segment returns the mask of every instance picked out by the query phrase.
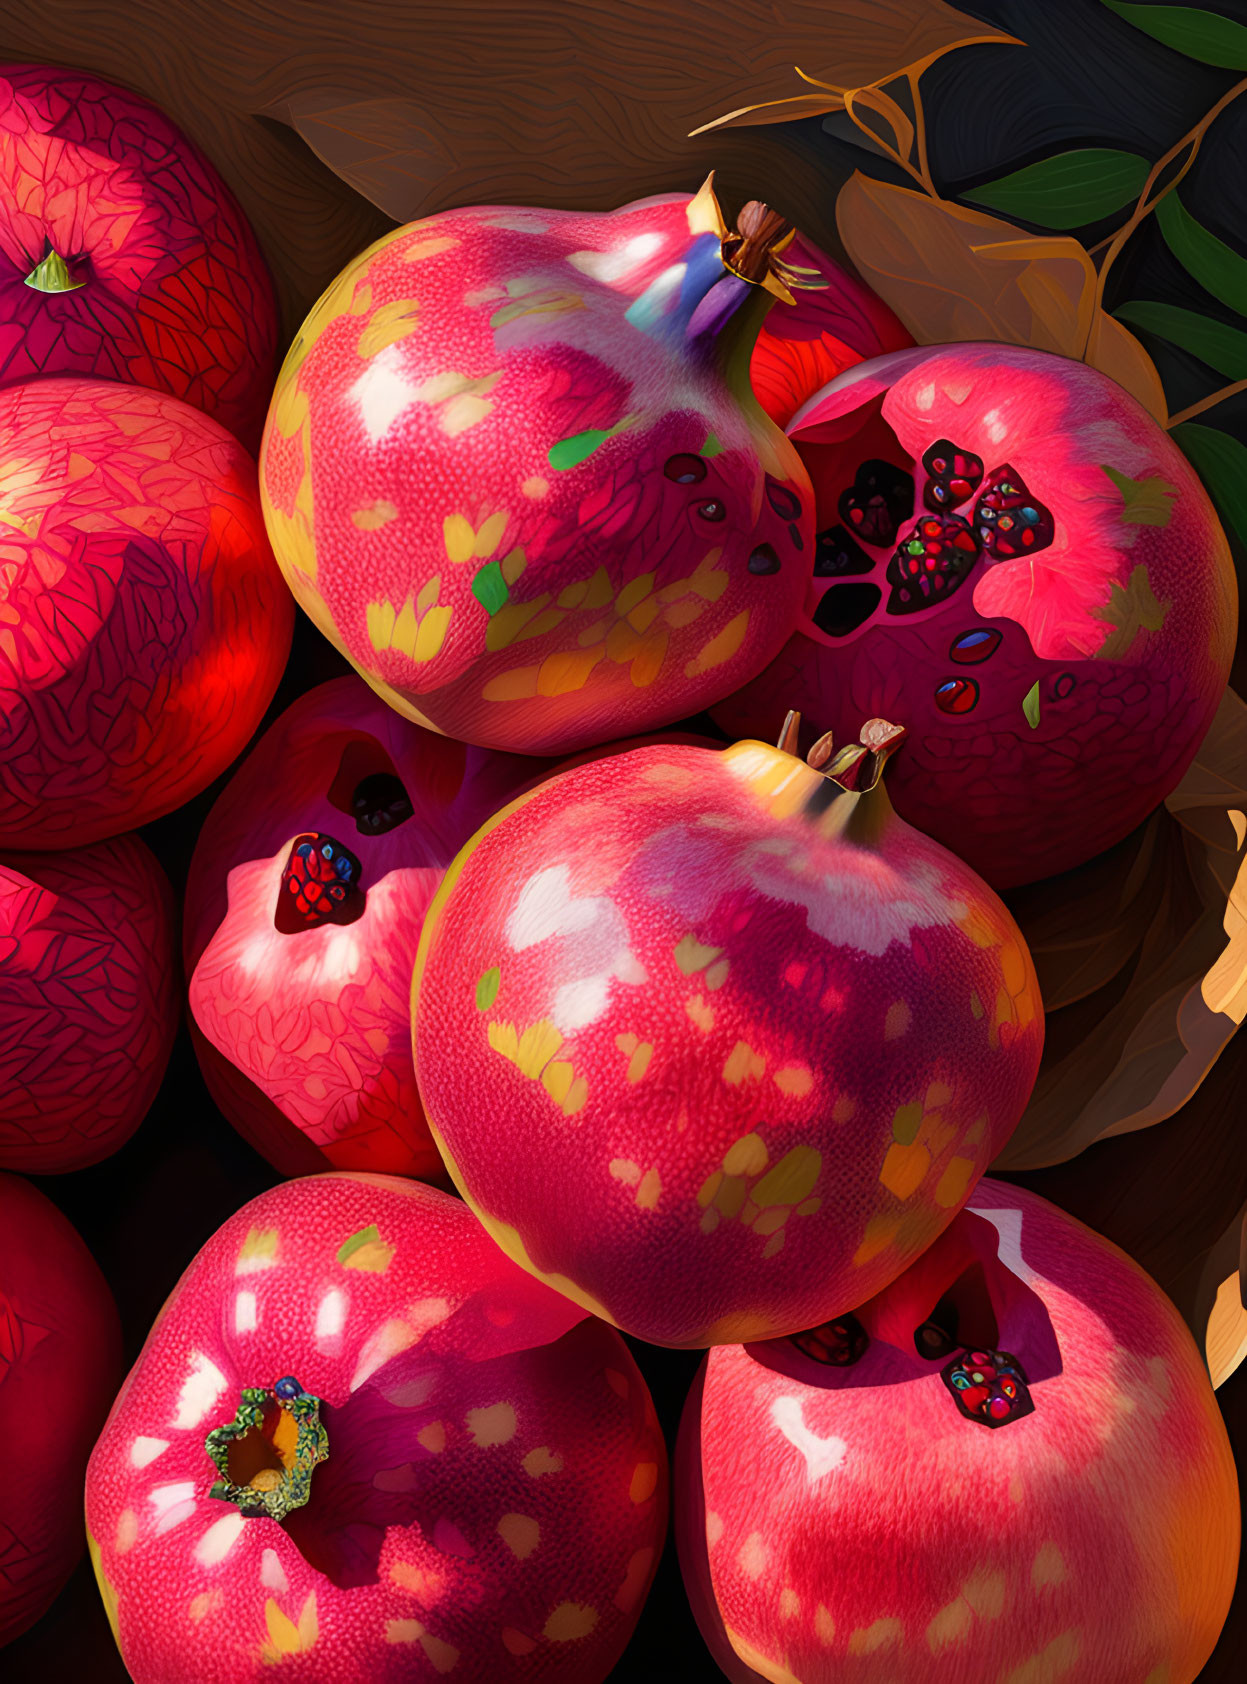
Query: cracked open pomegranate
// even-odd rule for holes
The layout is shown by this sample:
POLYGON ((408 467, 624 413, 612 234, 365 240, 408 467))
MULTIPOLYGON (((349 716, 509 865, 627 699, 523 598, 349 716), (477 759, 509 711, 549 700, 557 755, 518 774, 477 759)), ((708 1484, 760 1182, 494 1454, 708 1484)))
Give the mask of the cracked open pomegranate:
POLYGON ((1129 394, 1085 363, 996 343, 900 350, 849 369, 803 406, 787 425, 816 489, 816 555, 802 626, 769 668, 711 711, 733 733, 768 734, 795 705, 814 731, 852 732, 880 713, 905 725, 909 738, 888 785, 899 813, 955 850, 998 888, 1069 870, 1124 837, 1175 787, 1195 755, 1227 682, 1237 626, 1237 588, 1225 536, 1199 480, 1176 445, 1129 394))
POLYGON ((1033 964, 1017 927, 991 890, 956 857, 894 816, 879 776, 901 733, 877 720, 834 759, 823 742, 805 764, 784 748, 746 741, 722 751, 658 744, 564 771, 503 809, 459 853, 425 919, 413 985, 416 1076, 431 1129, 457 1185, 502 1247, 523 1266, 625 1331, 662 1345, 696 1347, 793 1331, 855 1306, 894 1278, 951 1220, 1019 1120, 1035 1078, 1044 1030, 1033 964))
MULTIPOLYGON (((708 181, 700 193, 644 200, 607 214, 493 207, 450 210, 393 231, 352 263, 305 320, 278 379, 261 456, 261 485, 270 538, 298 603, 386 700, 413 720, 475 744, 551 755, 688 717, 740 685, 779 652, 797 621, 812 562, 812 496, 798 454, 752 393, 749 358, 767 310, 790 285, 825 286, 818 264, 788 265, 793 229, 778 215, 752 202, 728 231, 708 181)), ((767 391, 787 384, 773 368, 767 391)))
POLYGON ((689 1601, 718 1666, 736 1684, 956 1684, 1191 1684, 1212 1652, 1232 1601, 1239 1553, 1239 1498, 1233 1455, 1205 1366, 1176 1308, 1131 1258, 1036 1194, 985 1178, 946 1233, 903 1275, 855 1314, 788 1340, 711 1351, 686 1404, 676 1456, 676 1535, 689 1601))

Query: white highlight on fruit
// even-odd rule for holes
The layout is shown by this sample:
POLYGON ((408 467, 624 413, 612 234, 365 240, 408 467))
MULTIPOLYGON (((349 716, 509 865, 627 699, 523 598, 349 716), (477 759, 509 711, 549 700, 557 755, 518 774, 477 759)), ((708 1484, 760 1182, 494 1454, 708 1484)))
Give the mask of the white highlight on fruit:
POLYGON ((157 1534, 163 1534, 185 1521, 194 1513, 196 1506, 194 1499, 195 1482, 187 1481, 159 1487, 152 1490, 149 1498, 159 1517, 155 1530, 157 1534))
POLYGON ((326 1292, 319 1302, 315 1327, 315 1336, 317 1340, 325 1340, 336 1336, 341 1333, 345 1320, 347 1300, 345 1293, 341 1289, 333 1288, 326 1292))
POLYGON ((599 974, 565 984, 556 993, 550 1016, 564 1035, 594 1022, 606 1008, 609 998, 610 975, 599 974))
POLYGON ((609 284, 621 278, 660 250, 664 242, 664 236, 653 231, 637 235, 613 250, 603 251, 583 250, 570 254, 567 260, 571 266, 597 280, 609 284))
POLYGON ((283 1593, 289 1589, 289 1581, 276 1552, 269 1547, 263 1551, 260 1574, 261 1582, 266 1588, 278 1593, 283 1593))
POLYGON ((361 421, 371 443, 376 444, 381 440, 416 397, 416 388, 401 373, 401 354, 398 345, 392 345, 379 352, 373 357, 350 391, 350 396, 358 405, 361 421))
POLYGON ((507 940, 516 951, 521 951, 557 935, 566 935, 588 928, 600 918, 604 909, 611 910, 611 902, 601 897, 573 897, 570 887, 570 867, 566 862, 537 871, 522 887, 505 929, 507 940))
POLYGON ((225 1376, 211 1359, 202 1353, 196 1353, 190 1358, 191 1370, 180 1391, 177 1409, 172 1424, 175 1428, 186 1429, 198 1426, 213 1408, 226 1389, 227 1381, 225 1376))
POLYGON ((546 1014, 564 1036, 595 1022, 608 1006, 612 979, 639 986, 648 976, 629 948, 627 924, 617 906, 606 896, 574 896, 570 884, 570 867, 566 862, 539 870, 523 884, 506 924, 505 935, 513 949, 521 951, 554 938, 562 941, 558 969, 570 979, 559 988, 546 1014))
POLYGON ((236 1294, 234 1324, 236 1335, 255 1331, 257 1324, 257 1302, 255 1292, 248 1290, 243 1290, 236 1294))
POLYGON ((1007 436, 1008 428, 1001 415, 999 409, 994 408, 985 413, 981 423, 986 432, 989 439, 996 446, 1007 436))
POLYGON ((801 1454, 805 1460, 808 1480, 812 1485, 841 1466, 845 1459, 847 1448, 845 1441, 834 1435, 823 1439, 804 1423, 802 1399, 786 1394, 776 1399, 771 1406, 772 1420, 781 1433, 801 1454))
POLYGON ((243 1514, 235 1512, 224 1516, 209 1527, 196 1545, 193 1553, 198 1563, 206 1567, 217 1565, 224 1560, 242 1532, 245 1522, 243 1514))
POLYGON ((1022 1280, 1029 1283, 1039 1278, 1024 1260, 1021 1248, 1023 1212, 1015 1207, 1000 1209, 975 1206, 972 1201, 967 1207, 974 1214, 992 1223, 999 1233, 998 1254, 1000 1261, 1022 1280))
POLYGON ((152 1464, 168 1447, 169 1440, 140 1435, 134 1439, 130 1451, 130 1461, 132 1466, 140 1469, 152 1464))

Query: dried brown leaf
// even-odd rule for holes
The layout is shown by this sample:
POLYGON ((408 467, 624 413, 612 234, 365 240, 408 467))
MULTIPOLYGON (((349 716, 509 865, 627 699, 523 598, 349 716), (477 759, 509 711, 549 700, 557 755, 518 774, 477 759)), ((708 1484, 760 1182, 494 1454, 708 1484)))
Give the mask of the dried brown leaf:
POLYGON ((1095 269, 1082 245, 1068 236, 1028 236, 1004 220, 915 191, 875 180, 858 172, 843 186, 836 204, 837 225, 845 248, 861 275, 884 299, 921 344, 990 339, 1028 346, 1080 358, 1092 322, 1095 269))
POLYGON ((981 340, 1005 341, 1084 360, 1129 390, 1162 425, 1169 416, 1159 375, 1139 341, 1097 304, 1096 269, 1081 243, 1067 235, 1029 235, 1003 219, 857 173, 842 189, 836 205, 837 225, 846 250, 865 280, 884 298, 920 344, 981 340))
POLYGON ((1148 1127, 1172 1115, 1191 1098, 1247 1014, 1247 824, 1241 804, 1247 780, 1247 706, 1228 690, 1193 766, 1155 821, 1163 873, 1149 888, 1156 904, 1125 991, 1107 1007, 1094 995, 1053 1014, 1053 1035, 1030 1106, 996 1166, 1009 1171, 1061 1163, 1095 1142, 1148 1127))
POLYGON ((1109 984, 1136 955, 1154 913, 1167 868, 1167 853, 1159 838, 1160 818, 1156 816, 1126 840, 1054 883, 1045 881, 1012 891, 1007 898, 1034 959, 1047 1014, 1081 1001, 1109 984))
POLYGON ((1203 1349, 1214 1387, 1220 1387, 1247 1358, 1247 1301, 1244 1296, 1247 1285, 1247 1207, 1246 1203, 1205 1258, 1188 1318, 1203 1349))

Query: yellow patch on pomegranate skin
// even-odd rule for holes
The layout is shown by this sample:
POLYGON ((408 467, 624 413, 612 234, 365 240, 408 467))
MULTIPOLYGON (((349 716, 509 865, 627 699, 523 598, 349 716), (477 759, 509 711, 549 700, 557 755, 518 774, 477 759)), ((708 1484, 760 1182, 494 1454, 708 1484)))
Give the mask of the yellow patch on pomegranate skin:
POLYGON ((591 1606, 565 1602, 556 1607, 549 1616, 543 1628, 543 1636, 553 1642, 567 1642, 576 1641, 589 1635, 598 1623, 598 1614, 591 1606))
POLYGON ((872 1654, 899 1644, 904 1634, 900 1620, 894 1617, 885 1617, 877 1620, 868 1627, 856 1629, 849 1637, 848 1648, 849 1655, 872 1654))
POLYGON ((801 1684, 800 1680, 789 1669, 786 1664, 771 1659, 733 1629, 725 1624, 724 1631, 733 1650, 740 1660, 768 1684, 801 1684))
POLYGON ((630 1500, 637 1505, 646 1502, 656 1491, 658 1476, 658 1467, 656 1463, 647 1461, 636 1464, 630 1483, 629 1492, 630 1500))

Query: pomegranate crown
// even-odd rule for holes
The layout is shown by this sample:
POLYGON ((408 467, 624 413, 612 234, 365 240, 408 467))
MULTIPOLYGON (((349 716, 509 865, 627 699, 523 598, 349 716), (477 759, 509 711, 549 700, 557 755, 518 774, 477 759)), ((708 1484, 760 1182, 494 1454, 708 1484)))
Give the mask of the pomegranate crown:
POLYGON ((785 217, 759 200, 749 200, 739 211, 734 229, 728 229, 713 189, 714 173, 709 174, 690 207, 690 226, 702 226, 719 234, 723 264, 728 271, 749 283, 760 287, 787 304, 795 303, 793 290, 824 290, 828 284, 816 268, 785 262, 779 255, 791 245, 797 229, 785 217))
MULTIPOLYGON (((806 763, 848 793, 867 794, 880 784, 885 765, 905 736, 905 727, 880 719, 871 719, 862 724, 859 743, 847 745, 833 755, 834 741, 832 731, 824 733, 809 750, 806 763)), ((788 710, 777 744, 781 751, 797 756, 801 714, 795 710, 788 710)))

